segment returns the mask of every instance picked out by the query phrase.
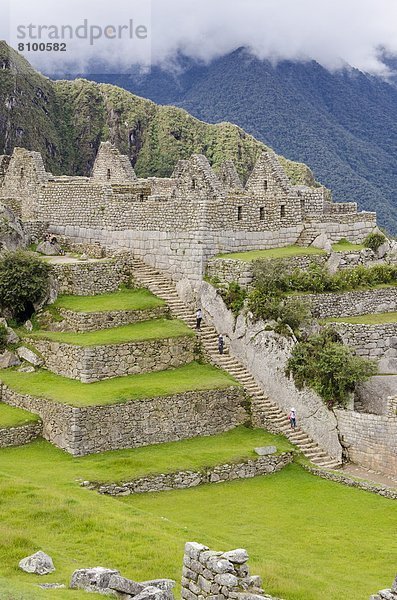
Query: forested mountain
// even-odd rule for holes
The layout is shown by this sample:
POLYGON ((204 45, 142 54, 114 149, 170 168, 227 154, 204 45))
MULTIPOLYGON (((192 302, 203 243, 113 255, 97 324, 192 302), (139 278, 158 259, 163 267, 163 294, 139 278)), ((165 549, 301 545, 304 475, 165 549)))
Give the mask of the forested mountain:
POLYGON ((170 74, 155 67, 149 75, 89 76, 93 79, 109 81, 160 103, 179 105, 197 117, 212 123, 228 120, 235 123, 257 138, 292 160, 305 162, 313 169, 316 178, 332 189, 337 201, 356 200, 361 208, 378 211, 380 223, 397 234, 397 88, 382 79, 351 69, 331 73, 316 63, 282 62, 276 65, 252 57, 245 50, 240 49, 205 66, 201 66, 185 59, 180 75, 170 74))

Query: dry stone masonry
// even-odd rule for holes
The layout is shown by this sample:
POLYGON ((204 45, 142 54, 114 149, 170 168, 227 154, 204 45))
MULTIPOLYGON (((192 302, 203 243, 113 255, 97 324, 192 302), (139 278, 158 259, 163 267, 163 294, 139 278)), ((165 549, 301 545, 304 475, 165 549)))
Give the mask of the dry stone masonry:
POLYGON ((226 553, 212 551, 206 546, 193 542, 188 542, 185 547, 184 564, 182 578, 182 600, 228 600, 259 600, 265 598, 271 600, 270 596, 264 594, 260 577, 250 575, 247 563, 249 557, 245 549, 237 549, 226 553))
POLYGON ((204 156, 195 155, 178 163, 172 176, 167 179, 154 178, 138 180, 126 156, 122 156, 110 143, 103 143, 100 147, 91 177, 57 177, 45 171, 42 159, 38 153, 16 147, 11 157, 1 157, 0 184, 0 201, 17 211, 25 223, 48 224, 49 230, 57 235, 70 237, 73 243, 129 248, 152 265, 167 272, 176 280, 186 278, 196 283, 203 276, 207 260, 219 253, 285 246, 306 240, 310 243, 321 234, 326 234, 330 241, 338 241, 344 237, 354 242, 362 241, 376 226, 375 213, 358 212, 355 204, 331 204, 323 187, 292 186, 275 154, 269 151, 261 155, 245 186, 239 181, 234 165, 229 162, 222 166, 217 176, 204 156))
POLYGON ((137 494, 190 488, 205 484, 226 482, 238 479, 245 479, 275 473, 293 461, 293 453, 289 452, 274 456, 265 456, 255 459, 229 464, 224 464, 206 468, 201 471, 180 471, 173 473, 153 475, 136 479, 129 482, 105 484, 99 484, 88 482, 84 482, 83 486, 98 490, 99 493, 113 496, 137 494))
POLYGON ((42 424, 39 422, 8 428, 0 428, 0 448, 25 445, 33 441, 42 434, 42 424))

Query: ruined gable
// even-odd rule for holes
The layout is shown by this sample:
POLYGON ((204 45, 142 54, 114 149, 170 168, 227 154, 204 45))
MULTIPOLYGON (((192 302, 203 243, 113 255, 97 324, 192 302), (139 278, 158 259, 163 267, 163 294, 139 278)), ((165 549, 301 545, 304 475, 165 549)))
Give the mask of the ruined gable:
POLYGON ((187 200, 196 200, 200 199, 207 200, 217 198, 225 197, 225 190, 209 163, 206 157, 202 155, 193 155, 189 160, 179 161, 173 175, 176 180, 176 187, 175 191, 177 198, 182 196, 187 200))
POLYGON ((224 187, 229 190, 243 190, 243 186, 238 174, 234 163, 230 160, 223 162, 218 172, 218 177, 224 187))
POLYGON ((109 142, 102 142, 99 149, 93 168, 92 175, 92 179, 100 181, 107 181, 110 183, 123 183, 136 181, 137 177, 128 157, 121 154, 115 146, 109 142))

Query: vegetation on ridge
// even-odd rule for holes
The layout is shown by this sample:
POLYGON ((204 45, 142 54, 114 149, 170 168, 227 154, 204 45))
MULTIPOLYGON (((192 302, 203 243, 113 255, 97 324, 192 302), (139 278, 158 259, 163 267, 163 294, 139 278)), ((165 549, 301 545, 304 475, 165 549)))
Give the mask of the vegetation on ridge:
MULTIPOLYGON (((246 180, 254 165, 259 154, 267 147, 240 128, 230 123, 210 125, 191 116, 185 110, 170 106, 161 106, 110 84, 98 84, 82 79, 54 82, 36 72, 24 58, 20 56, 4 42, 0 42, 0 62, 5 65, 0 83, 0 102, 6 109, 6 118, 0 122, 0 153, 11 153, 14 146, 22 146, 42 153, 47 169, 52 170, 54 174, 87 175, 91 170, 100 142, 110 139, 125 154, 129 156, 139 177, 170 176, 178 160, 187 158, 194 153, 204 153, 216 170, 225 159, 233 160, 242 179, 246 180)), ((279 157, 293 183, 315 185, 315 180, 307 166, 279 157)))

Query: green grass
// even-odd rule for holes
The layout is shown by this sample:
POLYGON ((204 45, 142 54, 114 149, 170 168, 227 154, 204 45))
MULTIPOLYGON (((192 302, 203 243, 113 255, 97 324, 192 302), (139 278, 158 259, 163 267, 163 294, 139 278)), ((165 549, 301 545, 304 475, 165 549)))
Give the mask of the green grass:
POLYGON ((79 464, 80 476, 91 481, 104 482, 121 482, 152 474, 168 473, 180 470, 199 470, 220 464, 234 462, 244 459, 258 458, 253 449, 258 446, 275 445, 278 452, 292 451, 294 447, 283 435, 276 436, 260 429, 251 429, 241 426, 228 432, 210 437, 201 437, 134 449, 111 451, 97 455, 93 455, 75 459, 79 464))
POLYGON ((322 255, 326 254, 324 250, 312 247, 303 247, 292 245, 294 246, 289 246, 280 248, 243 252, 217 255, 216 258, 220 258, 244 261, 251 262, 260 259, 274 259, 287 258, 299 256, 322 255))
POLYGON ((39 419, 37 416, 19 408, 15 408, 1 402, 0 403, 0 428, 8 428, 20 426, 29 424, 37 422, 39 419))
POLYGON ((14 370, 0 370, 0 380, 9 387, 21 394, 28 394, 77 407, 114 404, 135 400, 172 395, 188 391, 220 389, 239 385, 232 377, 225 372, 212 366, 193 362, 178 368, 163 371, 113 378, 94 383, 86 384, 43 370, 32 373, 21 373, 14 370))
POLYGON ((166 305, 162 299, 158 298, 149 291, 145 289, 132 289, 124 288, 115 293, 103 294, 95 296, 60 296, 54 304, 54 308, 62 308, 77 312, 88 312, 127 311, 146 310, 155 308, 166 305))
POLYGON ((174 338, 185 336, 195 336, 194 331, 180 320, 158 319, 154 319, 114 328, 82 333, 64 332, 56 332, 41 330, 35 331, 28 333, 20 331, 21 335, 28 338, 47 340, 61 343, 65 343, 85 347, 105 345, 120 344, 130 342, 174 338))
POLYGON ((335 252, 355 252, 363 250, 366 247, 362 244, 355 244, 345 241, 347 242, 340 242, 332 245, 332 250, 335 252))
POLYGON ((397 323, 397 312, 391 312, 387 313, 371 314, 360 315, 349 317, 335 317, 326 319, 324 322, 337 322, 355 324, 360 324, 373 325, 389 323, 397 323))
MULTIPOLYGON (((180 582, 184 542, 191 540, 202 542, 214 549, 227 550, 238 547, 248 548, 251 572, 262 576, 266 592, 291 600, 367 600, 371 593, 390 586, 395 574, 397 543, 396 505, 394 501, 317 478, 294 465, 275 475, 185 490, 115 499, 79 487, 76 479, 90 479, 94 473, 110 470, 116 456, 111 453, 102 456, 74 459, 42 440, 23 447, 0 450, 0 599, 45 600, 49 595, 59 600, 84 600, 88 595, 83 591, 60 590, 52 593, 38 589, 37 583, 48 582, 68 583, 74 569, 99 565, 119 569, 123 575, 138 580, 168 576, 180 582), (53 556, 56 569, 54 574, 42 577, 26 574, 18 569, 18 560, 40 549, 53 556)), ((231 447, 240 439, 242 454, 258 434, 237 432, 231 447)), ((169 466, 185 463, 181 449, 180 460, 175 458, 171 443, 158 449, 170 457, 169 466)), ((201 452, 193 439, 192 445, 184 447, 188 461, 193 452, 201 452)), ((223 458, 227 437, 219 436, 219 457, 223 458)), ((205 437, 201 448, 207 443, 216 457, 216 442, 205 437)), ((131 461, 134 455, 138 451, 130 451, 131 461)))

